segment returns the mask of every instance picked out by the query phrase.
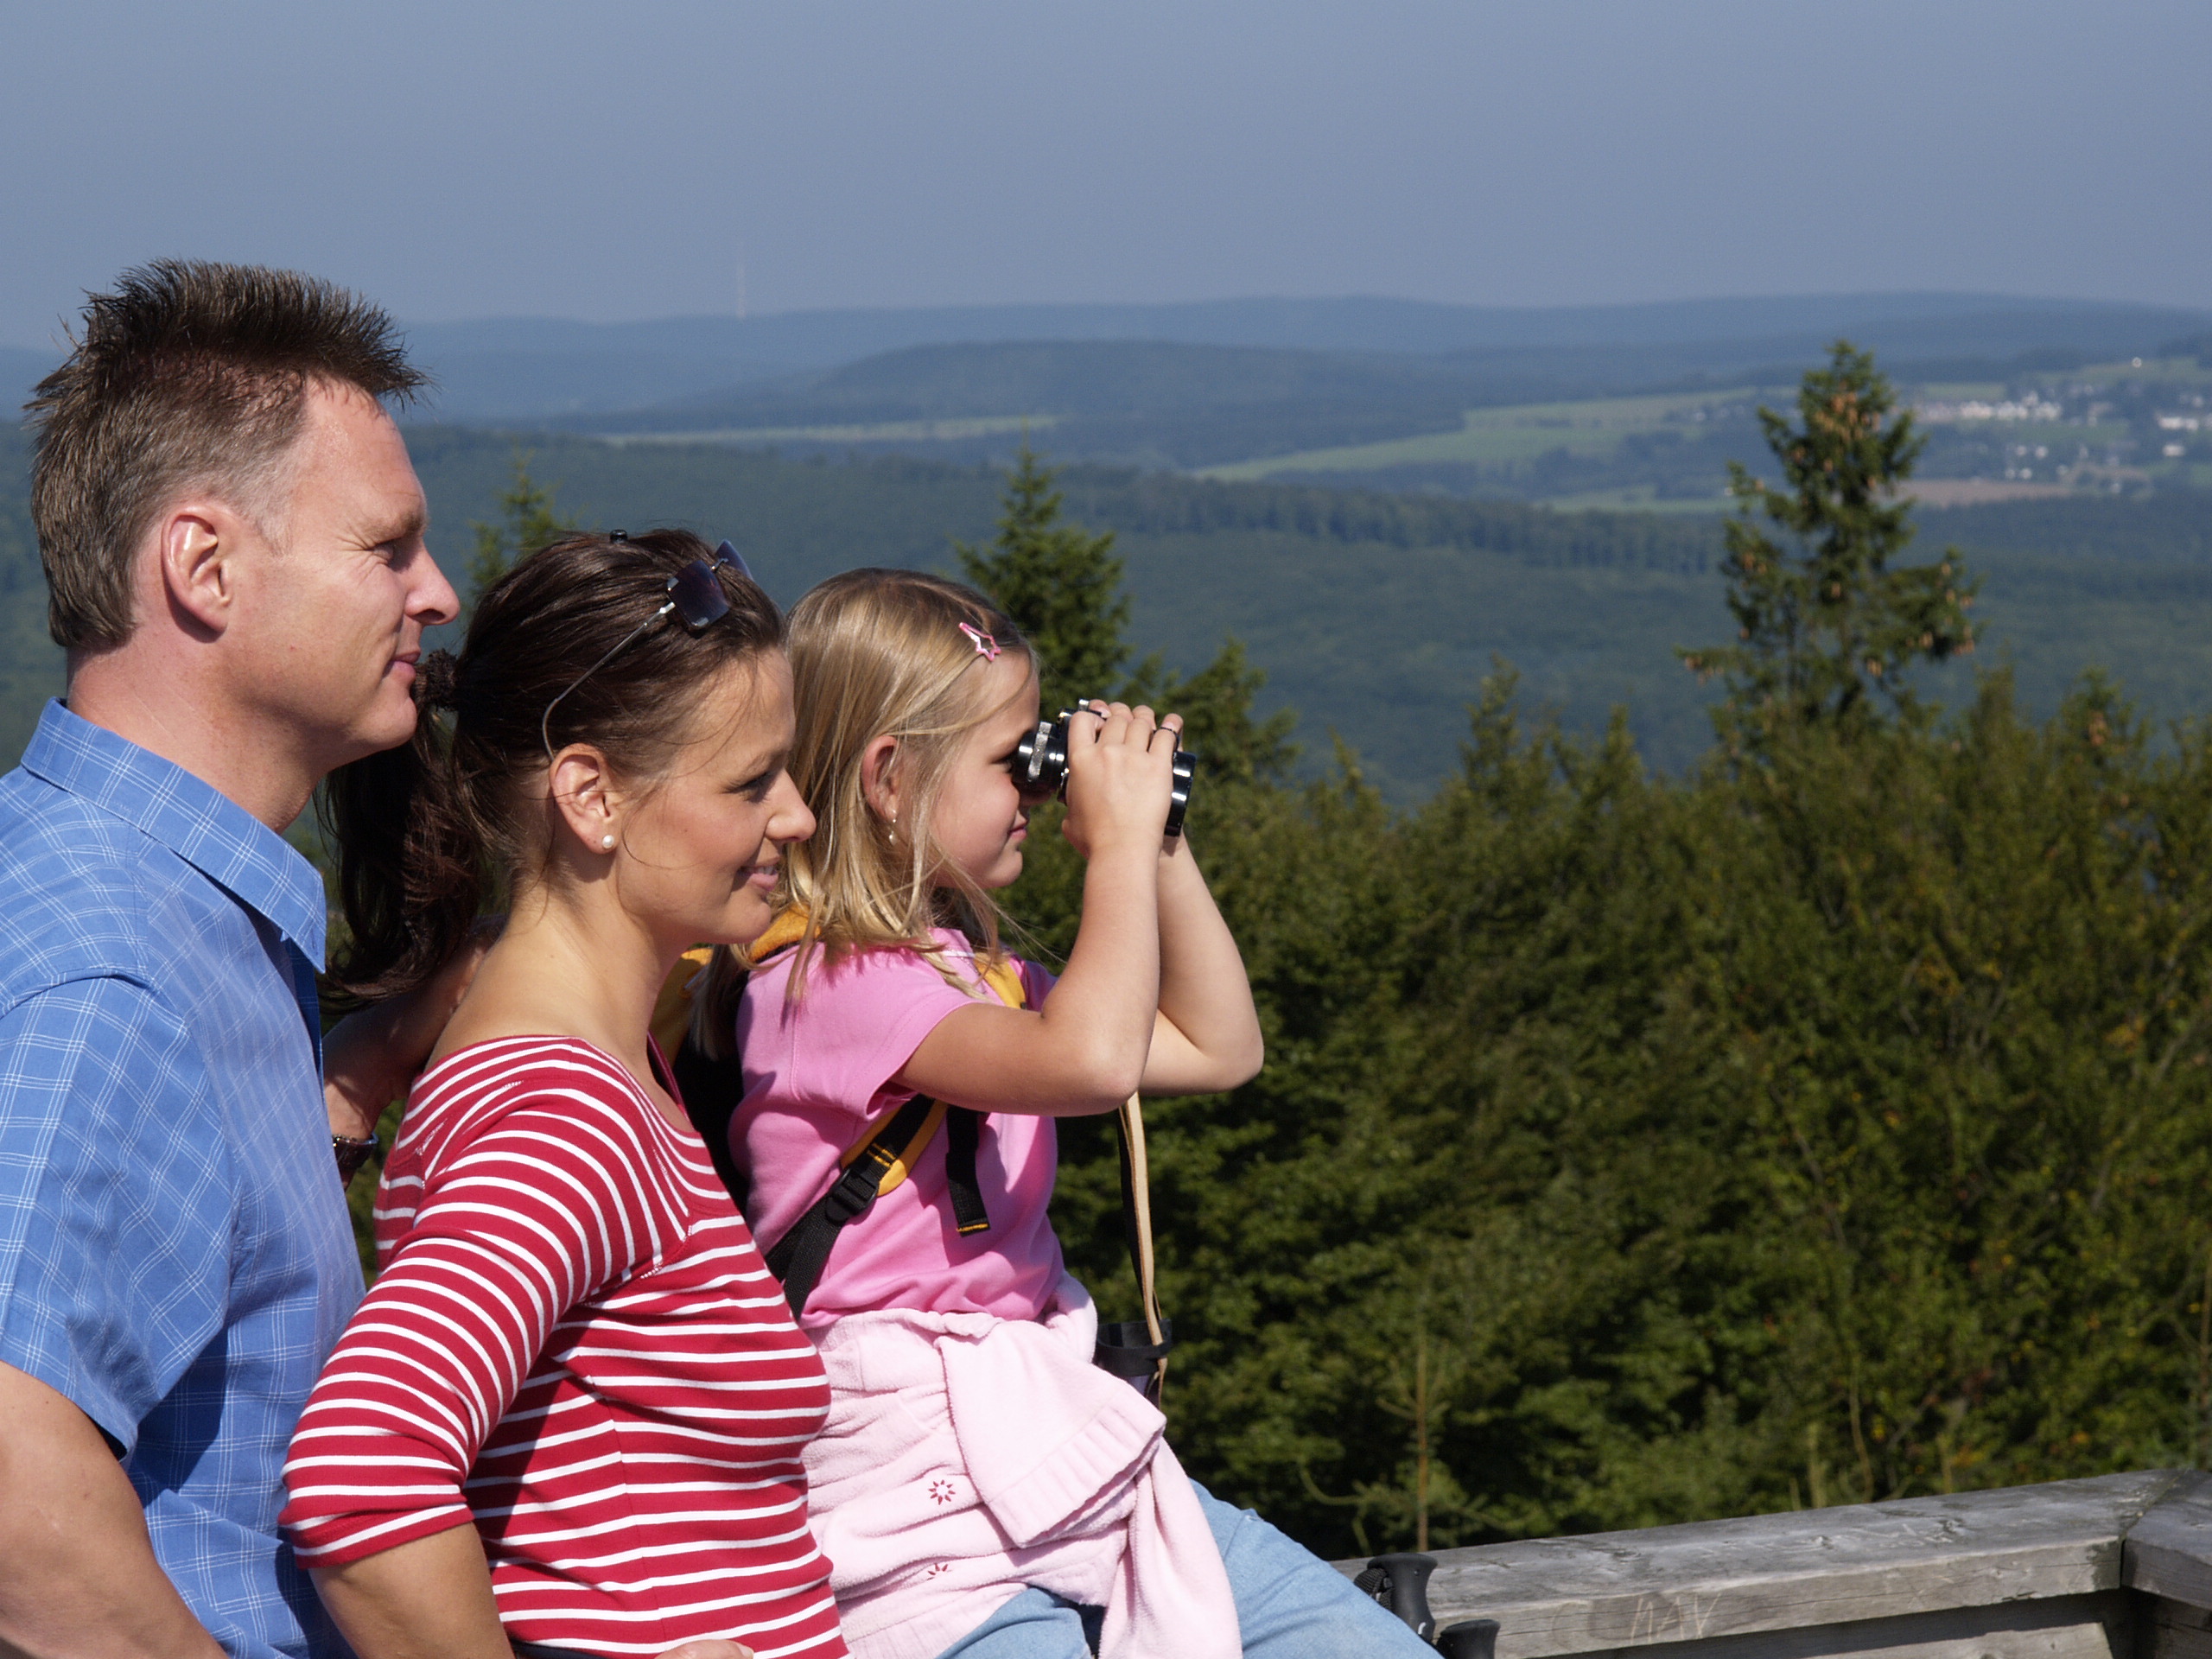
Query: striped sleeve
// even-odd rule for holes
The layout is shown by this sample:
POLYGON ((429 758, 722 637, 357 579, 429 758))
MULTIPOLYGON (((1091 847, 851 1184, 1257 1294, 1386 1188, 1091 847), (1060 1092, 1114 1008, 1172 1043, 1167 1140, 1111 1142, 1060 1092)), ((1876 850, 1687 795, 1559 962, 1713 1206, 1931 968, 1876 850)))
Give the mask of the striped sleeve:
POLYGON ((471 1521, 462 1484, 486 1440, 507 1410, 562 1316, 578 1303, 629 1276, 671 1246, 680 1222, 652 1180, 635 1108, 626 1109, 616 1083, 582 1066, 569 1079, 551 1077, 536 1067, 526 1093, 487 1111, 484 1126, 460 1134, 418 1194, 387 1189, 379 1202, 415 1210, 404 1239, 340 1339, 303 1413, 284 1472, 290 1498, 282 1516, 302 1566, 337 1567, 471 1521))

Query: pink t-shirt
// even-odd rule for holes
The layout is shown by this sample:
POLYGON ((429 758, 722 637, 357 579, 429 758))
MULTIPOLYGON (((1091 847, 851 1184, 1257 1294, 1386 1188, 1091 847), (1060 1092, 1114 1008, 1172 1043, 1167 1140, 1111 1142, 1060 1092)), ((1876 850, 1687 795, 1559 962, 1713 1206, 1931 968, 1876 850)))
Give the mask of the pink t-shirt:
MULTIPOLYGON (((956 931, 938 931, 948 962, 975 986, 963 993, 917 951, 882 948, 853 954, 830 969, 816 953, 800 998, 786 997, 795 950, 751 975, 735 1026, 747 1094, 730 1122, 732 1148, 750 1184, 745 1211, 765 1253, 830 1188, 845 1151, 910 1096, 891 1081, 940 1020, 972 1001, 998 1000, 977 978, 969 945, 956 931)), ((991 1224, 987 1233, 958 1235, 946 1185, 944 1129, 931 1138, 913 1175, 841 1231, 801 1323, 814 1329, 848 1313, 892 1308, 1040 1319, 1063 1273, 1061 1251, 1046 1215, 1058 1161, 1052 1118, 1002 1112, 983 1121, 976 1170, 991 1224)), ((1029 1007, 1039 1007, 1054 977, 1017 957, 1029 1007)))

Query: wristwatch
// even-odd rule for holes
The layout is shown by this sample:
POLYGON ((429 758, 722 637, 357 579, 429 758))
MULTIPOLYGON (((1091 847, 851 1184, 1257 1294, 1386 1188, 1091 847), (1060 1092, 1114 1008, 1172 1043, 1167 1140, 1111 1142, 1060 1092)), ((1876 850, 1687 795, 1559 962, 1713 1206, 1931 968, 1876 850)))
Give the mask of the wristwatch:
POLYGON ((342 1185, 348 1185, 356 1173, 381 1147, 380 1138, 373 1133, 365 1137, 349 1137, 334 1135, 331 1137, 335 1159, 342 1185))

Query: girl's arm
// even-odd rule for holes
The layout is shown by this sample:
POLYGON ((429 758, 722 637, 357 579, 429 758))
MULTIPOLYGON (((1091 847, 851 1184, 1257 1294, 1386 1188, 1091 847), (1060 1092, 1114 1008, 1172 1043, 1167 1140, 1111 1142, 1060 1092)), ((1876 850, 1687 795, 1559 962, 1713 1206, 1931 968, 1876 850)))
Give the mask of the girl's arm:
POLYGON ((1038 1011, 1015 1010, 982 1002, 953 1011, 933 1028, 893 1079, 899 1086, 980 1110, 1073 1116, 1115 1110, 1144 1082, 1160 999, 1160 850, 1172 778, 1173 740, 1160 735, 1149 709, 1114 704, 1094 743, 1071 742, 1065 836, 1087 861, 1081 922, 1065 971, 1038 1011))
POLYGON ((1237 947, 1185 842, 1178 837, 1160 856, 1158 878, 1160 985, 1154 1031, 1141 1085, 1144 1093, 1163 1095, 1218 1092, 1238 1086, 1256 1074, 1264 1062, 1264 1045, 1249 984, 1237 947))
MULTIPOLYGON (((1205 1093, 1234 1088, 1256 1074, 1265 1058, 1261 1030, 1241 956, 1187 847, 1180 838, 1162 844, 1163 815, 1135 818, 1135 840, 1123 839, 1118 819, 1101 836, 1109 815, 1077 817, 1103 791, 1080 797, 1072 775, 1084 749, 1071 755, 1069 837, 1089 855, 1081 923, 1067 969, 1037 1012, 981 1005, 955 1011, 937 1027, 897 1076, 901 1086, 979 1109, 1075 1116, 1116 1109, 1131 1093, 1205 1093)), ((1106 723, 1125 747, 1147 739, 1146 759, 1166 778, 1173 747, 1150 740, 1149 710, 1139 709, 1123 727, 1106 723)), ((1132 804, 1148 801, 1149 772, 1132 768, 1129 786, 1132 804)))

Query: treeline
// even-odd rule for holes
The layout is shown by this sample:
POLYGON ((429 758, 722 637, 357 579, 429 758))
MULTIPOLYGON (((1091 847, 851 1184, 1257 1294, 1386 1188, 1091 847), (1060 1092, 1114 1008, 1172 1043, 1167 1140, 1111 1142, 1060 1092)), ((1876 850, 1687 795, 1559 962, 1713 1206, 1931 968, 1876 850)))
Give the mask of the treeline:
MULTIPOLYGON (((1948 716, 1913 698, 1904 670, 1971 648, 1966 569, 1897 562, 1909 524, 1880 489, 1910 471, 1916 442, 1863 358, 1810 377, 1798 420, 1770 432, 1789 489, 1753 494, 1726 547, 1739 639, 1692 658, 1730 688, 1713 753, 1686 778, 1654 777, 1620 728, 1590 741, 1522 720, 1505 677, 1474 709, 1459 772, 1415 810, 1392 812, 1347 764, 1331 782, 1293 787, 1233 652, 1176 696, 1226 761, 1204 777, 1191 834, 1245 951, 1268 1033, 1267 1071, 1235 1094, 1149 1108, 1164 1297, 1182 1338, 1167 1393, 1174 1441, 1194 1473, 1329 1554, 1567 1533, 2208 1460, 2212 1362, 2212 734, 2189 727, 2155 741, 2113 686, 2092 678, 2046 722, 2024 719, 2001 672, 1948 716)), ((979 581, 1033 596, 1112 573, 1111 539, 1071 533, 1036 481, 1018 480, 998 543, 968 559, 979 581)), ((1132 1314, 1109 1135, 1067 1123, 1058 1220, 1109 1318, 1132 1314)), ((1040 947, 1065 949, 1079 872, 1047 832, 1015 897, 1040 947)), ((1128 655, 1111 609, 1046 611, 1024 616, 1056 661, 1128 655)))
POLYGON ((1562 513, 1548 507, 1510 501, 1462 501, 1428 496, 1274 484, 1224 484, 1162 474, 1070 468, 1061 481, 1088 518, 1133 533, 1185 534, 1271 530, 1346 543, 1370 543, 1398 548, 1439 547, 1502 553, 1531 564, 1700 571, 1713 562, 1713 523, 1647 513, 1562 513))
POLYGON ((2076 559, 2160 564, 2212 563, 2212 491, 2163 488, 2154 493, 2129 498, 2084 495, 1992 504, 1946 516, 1962 525, 1961 538, 1970 547, 2000 548, 2076 559))

